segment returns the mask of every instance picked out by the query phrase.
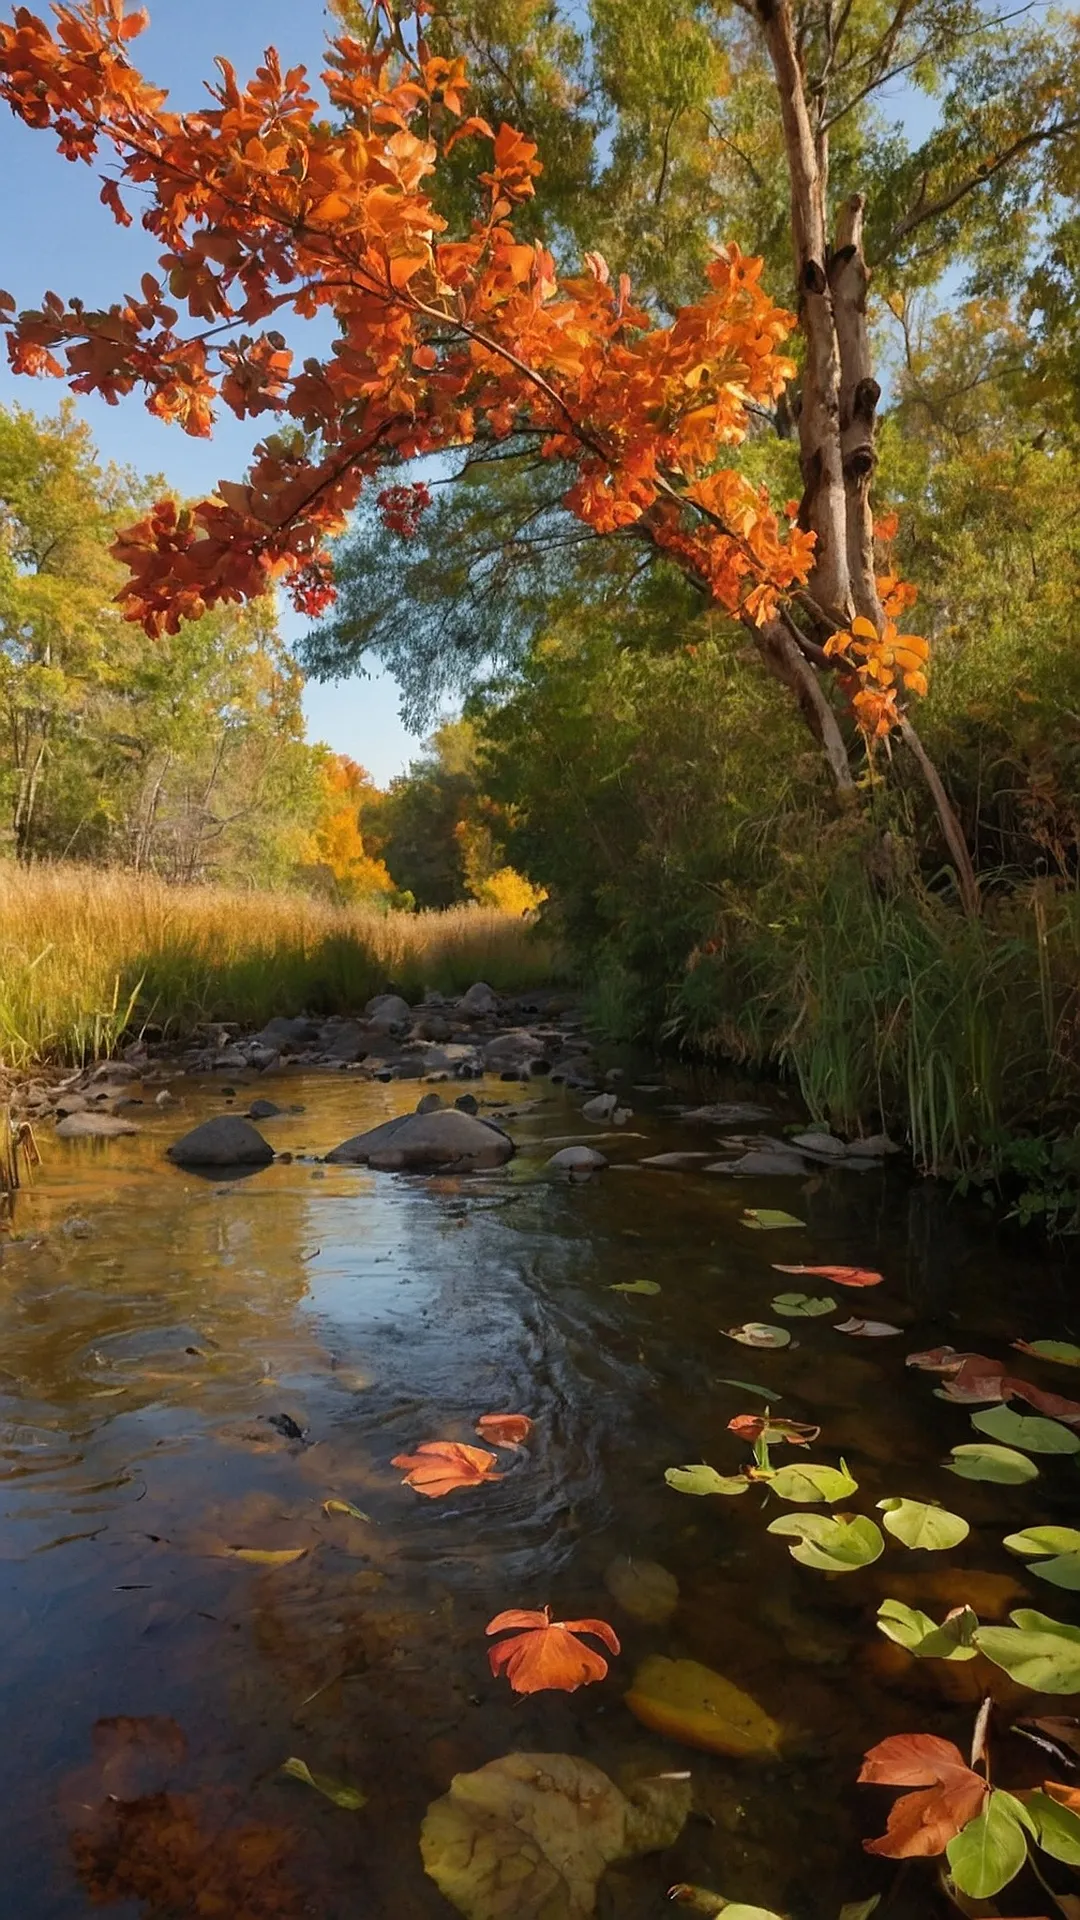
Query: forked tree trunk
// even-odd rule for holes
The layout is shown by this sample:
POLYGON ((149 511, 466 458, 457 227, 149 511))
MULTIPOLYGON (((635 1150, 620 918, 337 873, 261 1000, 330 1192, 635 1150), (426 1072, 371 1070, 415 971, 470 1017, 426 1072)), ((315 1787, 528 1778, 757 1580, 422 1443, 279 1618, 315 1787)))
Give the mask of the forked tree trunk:
MULTIPOLYGON (((820 644, 830 628, 846 627, 857 613, 882 630, 882 611, 875 580, 871 496, 876 459, 875 430, 880 387, 874 377, 866 312, 869 275, 862 244, 863 197, 854 195, 840 210, 833 247, 828 242, 828 131, 812 123, 788 0, 753 0, 777 85, 791 188, 791 217, 800 323, 806 344, 798 421, 803 489, 799 522, 816 534, 815 563, 807 586, 819 631, 811 637, 820 644)), ((961 900, 968 914, 979 911, 978 889, 970 854, 947 790, 907 716, 899 728, 930 794, 955 871, 961 900)), ((810 700, 805 681, 795 688, 827 753, 839 792, 853 786, 841 735, 816 662, 803 657, 821 700, 810 700), (833 726, 824 724, 822 705, 833 715, 833 726)), ((781 668, 780 654, 764 637, 762 649, 775 672, 781 668)), ((797 681, 788 657, 786 679, 797 681)))

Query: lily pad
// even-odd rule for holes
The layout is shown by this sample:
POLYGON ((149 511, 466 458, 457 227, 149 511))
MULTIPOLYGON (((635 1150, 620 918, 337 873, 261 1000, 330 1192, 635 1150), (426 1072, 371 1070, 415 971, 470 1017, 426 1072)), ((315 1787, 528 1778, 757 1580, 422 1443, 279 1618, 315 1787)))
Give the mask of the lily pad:
POLYGON ((628 1294, 653 1296, 661 1293, 661 1287, 657 1282, 644 1279, 639 1279, 631 1282, 614 1283, 607 1290, 628 1294))
POLYGON ((758 1230, 775 1230, 785 1228, 805 1228, 805 1222, 782 1210, 770 1209, 746 1209, 743 1214, 741 1223, 747 1227, 758 1230))
POLYGON ((771 1310, 784 1317, 820 1317, 829 1314, 837 1309, 837 1302, 829 1296, 812 1297, 802 1293, 793 1292, 778 1295, 771 1301, 771 1310))
POLYGON ((567 1754, 510 1753, 473 1772, 454 1775, 448 1792, 429 1806, 421 1828, 420 1847, 425 1870, 453 1906, 469 1920, 580 1920, 593 1916, 599 1879, 608 1864, 674 1844, 690 1810, 691 1788, 689 1776, 666 1776, 638 1782, 624 1795, 605 1774, 587 1761, 567 1754))
POLYGON ((1005 1446, 984 1442, 959 1444, 952 1449, 951 1459, 944 1463, 947 1470, 967 1479, 987 1481, 1003 1484, 1021 1484, 1038 1477, 1038 1467, 1023 1454, 1005 1446))
POLYGON ((1032 1342, 1016 1341, 1012 1343, 1015 1348, 1034 1356, 1066 1365, 1080 1367, 1080 1346, 1070 1342, 1044 1339, 1032 1342))
POLYGON ((848 1497, 857 1490, 857 1483, 847 1470, 846 1463, 842 1462, 839 1470, 826 1465, 795 1463, 780 1468, 764 1482, 780 1499, 795 1503, 832 1503, 848 1497))
POLYGON ((762 1349, 779 1349, 790 1345, 792 1337, 790 1332, 785 1328, 773 1326, 767 1323, 749 1322, 740 1326, 724 1330, 728 1337, 745 1345, 762 1349))
POLYGON ((1016 1876, 1026 1859, 1028 1823, 1024 1807, 1011 1794, 996 1789, 987 1797, 982 1811, 948 1842, 946 1851, 950 1872, 958 1888, 972 1898, 980 1901, 992 1898, 1016 1876))
POLYGON ((614 1558, 605 1569, 604 1584, 622 1608, 634 1618, 648 1624, 661 1624, 668 1620, 678 1605, 679 1587, 676 1578, 658 1562, 625 1555, 614 1558))
POLYGON ((1040 1789, 1025 1795, 1024 1805, 1029 1818, 1033 1821, 1039 1846, 1052 1857, 1069 1865, 1080 1866, 1080 1816, 1040 1789))
POLYGON ((876 1561, 884 1551, 884 1539, 877 1525, 868 1517, 856 1514, 831 1516, 808 1514, 783 1516, 769 1524, 767 1531, 773 1534, 796 1537, 797 1543, 790 1549, 792 1558, 809 1567, 828 1572, 841 1573, 855 1571, 876 1561))
POLYGON ((937 1505, 900 1497, 892 1497, 877 1502, 878 1509, 884 1513, 883 1524, 887 1531, 909 1548, 935 1551, 946 1550, 959 1544, 969 1535, 970 1529, 967 1521, 937 1505))
POLYGON ((673 1660, 658 1654, 648 1656, 637 1669, 625 1703, 637 1719, 652 1730, 701 1749, 741 1757, 778 1754, 783 1729, 750 1696, 719 1673, 693 1660, 673 1660))
POLYGON ((878 1629, 888 1638, 919 1658, 939 1658, 956 1661, 967 1661, 977 1657, 972 1637, 978 1625, 978 1616, 969 1606, 953 1609, 939 1627, 927 1614, 889 1597, 880 1604, 877 1619, 878 1629))
POLYGON ((1003 1543, 1008 1550, 1032 1561, 1027 1571, 1038 1577, 1065 1590, 1080 1591, 1080 1530, 1053 1525, 1032 1528, 1006 1537, 1003 1543))
POLYGON ((976 1429, 1007 1445, 1018 1447, 1032 1453, 1065 1455, 1080 1453, 1080 1436, 1058 1422, 1035 1415, 1017 1413, 1009 1406, 997 1405, 971 1415, 972 1424, 976 1429))
POLYGON ((694 1495, 720 1494, 732 1496, 745 1493, 751 1484, 746 1475, 720 1476, 713 1467, 702 1464, 668 1468, 665 1473, 665 1481, 673 1489, 682 1493, 694 1495))
POLYGON ((975 1647, 1020 1684, 1037 1692, 1056 1694, 1080 1693, 1080 1628, 1059 1622, 1030 1609, 1018 1609, 1010 1613, 1011 1626, 981 1626, 974 1637, 975 1647))
POLYGON ((282 1773, 311 1787, 342 1810, 357 1811, 367 1805, 367 1796, 358 1789, 321 1773, 313 1772, 302 1759, 291 1757, 282 1764, 280 1769, 282 1773))

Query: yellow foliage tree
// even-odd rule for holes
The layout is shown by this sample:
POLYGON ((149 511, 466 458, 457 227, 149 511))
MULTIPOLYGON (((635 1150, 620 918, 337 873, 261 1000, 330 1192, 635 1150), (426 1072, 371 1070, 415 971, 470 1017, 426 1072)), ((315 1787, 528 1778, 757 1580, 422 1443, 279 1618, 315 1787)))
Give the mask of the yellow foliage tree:
POLYGON ((364 804, 376 798, 379 793, 365 769, 347 756, 327 754, 321 772, 324 791, 323 809, 304 851, 304 864, 332 880, 337 894, 348 900, 380 897, 386 901, 397 891, 385 863, 365 852, 361 823, 364 804))

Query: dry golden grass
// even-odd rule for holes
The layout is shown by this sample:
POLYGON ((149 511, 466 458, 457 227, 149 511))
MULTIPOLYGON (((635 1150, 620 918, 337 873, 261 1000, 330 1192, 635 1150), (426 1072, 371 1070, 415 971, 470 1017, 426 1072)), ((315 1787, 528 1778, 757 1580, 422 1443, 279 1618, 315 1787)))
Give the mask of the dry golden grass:
POLYGON ((209 1019, 260 1025, 274 1013, 357 1011, 370 995, 392 985, 411 998, 429 988, 460 992, 477 978, 502 991, 525 990, 551 981, 557 968, 553 948, 525 920, 494 909, 471 905, 418 914, 384 913, 365 907, 340 907, 294 892, 240 892, 217 887, 176 888, 153 878, 71 865, 22 869, 5 862, 0 865, 0 1064, 18 1070, 42 1060, 82 1060, 107 1053, 122 1036, 149 1024, 179 1038, 209 1019))

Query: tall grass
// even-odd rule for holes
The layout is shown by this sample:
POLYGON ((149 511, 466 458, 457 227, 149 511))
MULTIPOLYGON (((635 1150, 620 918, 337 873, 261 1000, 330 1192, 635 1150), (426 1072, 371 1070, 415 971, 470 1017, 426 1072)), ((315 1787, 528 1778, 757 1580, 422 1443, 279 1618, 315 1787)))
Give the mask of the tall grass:
POLYGON ((121 1038, 150 1024, 179 1039, 210 1020, 259 1026, 274 1014, 356 1012, 372 994, 391 986, 412 998, 431 988, 456 993, 482 977, 497 991, 525 991, 553 981, 558 963, 552 947, 523 919, 479 905, 411 915, 337 906, 297 893, 241 892, 215 887, 175 888, 156 879, 71 865, 22 869, 0 862, 0 1064, 18 1070, 45 1060, 81 1062, 113 1051, 121 1038))

